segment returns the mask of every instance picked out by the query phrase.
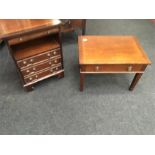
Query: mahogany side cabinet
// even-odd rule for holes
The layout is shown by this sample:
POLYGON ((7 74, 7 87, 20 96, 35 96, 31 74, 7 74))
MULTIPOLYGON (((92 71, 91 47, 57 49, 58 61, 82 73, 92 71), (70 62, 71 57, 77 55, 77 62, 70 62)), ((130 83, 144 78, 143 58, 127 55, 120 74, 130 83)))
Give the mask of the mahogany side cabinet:
POLYGON ((35 84, 43 80, 53 76, 60 78, 64 76, 63 57, 62 53, 61 32, 61 20, 43 19, 42 20, 38 19, 27 19, 15 20, 17 19, 8 20, 0 19, 0 39, 5 41, 16 66, 17 71, 21 80, 22 86, 28 91, 32 90, 34 85, 35 84))

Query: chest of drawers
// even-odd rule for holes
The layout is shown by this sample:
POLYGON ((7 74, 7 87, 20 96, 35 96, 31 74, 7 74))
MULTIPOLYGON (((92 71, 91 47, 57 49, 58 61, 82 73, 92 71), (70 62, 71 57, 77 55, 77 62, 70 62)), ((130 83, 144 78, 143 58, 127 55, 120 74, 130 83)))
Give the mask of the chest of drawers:
MULTIPOLYGON (((9 40, 10 45, 9 45, 11 50, 10 50, 17 67, 19 73, 22 81, 23 87, 27 89, 28 90, 32 90, 33 86, 38 82, 47 78, 58 75, 63 77, 64 72, 63 65, 63 61, 61 45, 59 37, 59 33, 53 33, 55 34, 48 35, 44 35, 38 38, 32 37, 30 35, 22 37, 24 38, 21 42, 17 42, 17 38, 9 40)), ((46 32, 42 32, 41 34, 47 34, 46 32)))
POLYGON ((5 41, 9 49, 11 55, 14 61, 22 83, 22 85, 27 91, 32 90, 35 84, 43 80, 53 76, 62 77, 64 76, 63 61, 62 49, 61 38, 61 21, 56 19, 44 19, 40 20, 34 19, 6 20, 0 19, 0 39, 5 41))

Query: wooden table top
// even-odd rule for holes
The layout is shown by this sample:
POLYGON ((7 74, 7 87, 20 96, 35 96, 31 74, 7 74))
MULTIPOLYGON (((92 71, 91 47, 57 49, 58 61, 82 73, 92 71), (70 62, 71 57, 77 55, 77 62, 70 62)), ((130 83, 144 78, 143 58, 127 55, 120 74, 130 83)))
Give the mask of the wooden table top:
POLYGON ((14 36, 15 35, 17 35, 25 33, 36 30, 40 30, 44 28, 48 28, 59 25, 61 22, 60 20, 56 19, 0 19, 0 39, 3 39, 14 36))
POLYGON ((79 63, 82 64, 149 64, 151 63, 149 59, 145 53, 143 49, 138 42, 136 38, 137 37, 131 36, 80 36, 78 37, 79 51, 79 63))

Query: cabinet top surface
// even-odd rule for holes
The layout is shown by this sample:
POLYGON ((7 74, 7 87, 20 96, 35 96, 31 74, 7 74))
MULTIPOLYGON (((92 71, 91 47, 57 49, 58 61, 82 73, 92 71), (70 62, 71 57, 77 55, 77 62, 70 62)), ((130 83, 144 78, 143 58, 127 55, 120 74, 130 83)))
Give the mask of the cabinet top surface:
POLYGON ((61 22, 60 20, 56 19, 0 19, 0 39, 6 38, 11 36, 15 34, 20 34, 36 30, 39 30, 45 28, 56 26, 60 24, 61 22))
POLYGON ((133 36, 80 36, 78 37, 79 55, 79 63, 82 64, 149 64, 151 63, 149 59, 145 53, 143 49, 138 42, 138 40, 133 36))

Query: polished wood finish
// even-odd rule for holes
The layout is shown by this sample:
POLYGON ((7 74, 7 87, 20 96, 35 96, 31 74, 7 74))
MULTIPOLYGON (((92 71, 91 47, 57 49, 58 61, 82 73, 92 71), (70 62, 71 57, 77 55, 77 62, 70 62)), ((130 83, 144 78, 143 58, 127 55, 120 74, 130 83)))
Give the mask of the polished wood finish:
POLYGON ((60 73, 61 78, 62 76, 64 71, 63 66, 62 43, 61 45, 61 32, 60 23, 62 23, 58 20, 0 20, 0 28, 3 28, 0 32, 0 38, 4 40, 7 44, 9 48, 10 52, 15 63, 23 86, 28 91, 33 89, 34 84, 40 81, 53 76, 59 76, 60 73))
POLYGON ((149 60, 137 41, 137 39, 133 36, 79 36, 79 50, 80 64, 127 64, 150 64, 150 60, 149 60))
POLYGON ((31 34, 23 35, 21 36, 23 37, 17 37, 9 40, 9 44, 12 45, 20 44, 21 43, 31 40, 39 38, 46 36, 49 36, 50 34, 57 33, 59 30, 57 27, 46 31, 43 31, 31 34))
POLYGON ((32 33, 50 29, 61 24, 61 21, 56 19, 55 20, 51 19, 0 19, 0 39, 11 38, 15 38, 13 37, 20 36, 26 34, 30 34, 32 33))
MULTIPOLYGON (((79 36, 78 40, 79 48, 79 55, 80 73, 85 74, 107 73, 140 73, 140 74, 144 72, 147 65, 151 64, 151 63, 149 59, 135 37, 133 36, 79 36)), ((80 80, 82 84, 81 84, 83 88, 83 80, 80 80)))

